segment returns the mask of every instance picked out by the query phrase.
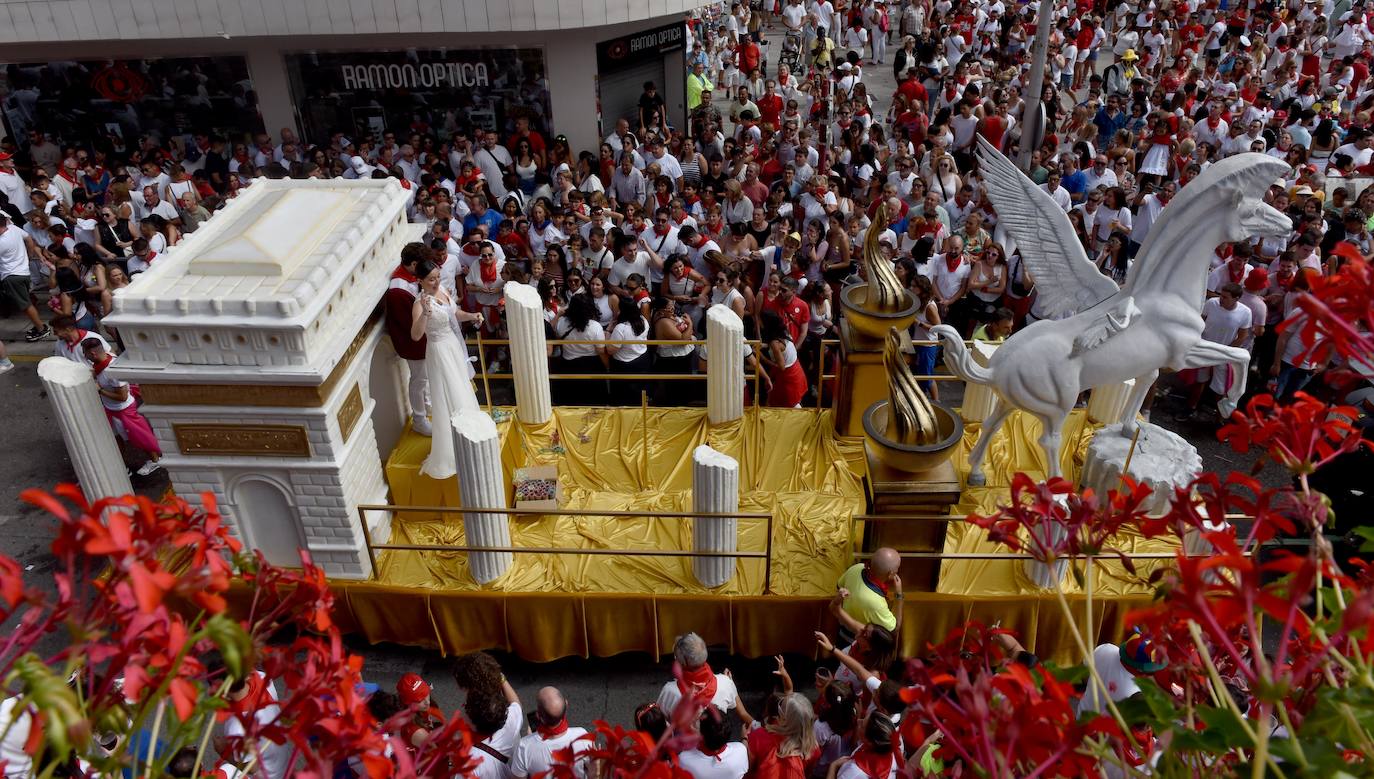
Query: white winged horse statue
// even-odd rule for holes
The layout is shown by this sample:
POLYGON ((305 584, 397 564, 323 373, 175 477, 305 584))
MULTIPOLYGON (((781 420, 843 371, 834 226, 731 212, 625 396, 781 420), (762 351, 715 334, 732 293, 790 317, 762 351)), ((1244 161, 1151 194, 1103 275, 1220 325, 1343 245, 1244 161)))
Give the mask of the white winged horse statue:
POLYGON ((1230 364, 1239 366, 1238 377, 1222 406, 1233 408, 1243 389, 1249 354, 1244 350, 1202 340, 1201 306, 1212 253, 1218 244, 1288 234, 1291 220, 1256 196, 1290 170, 1284 162, 1258 153, 1239 154, 1213 164, 1175 196, 1152 227, 1121 289, 1088 259, 1064 211, 998 151, 979 138, 981 171, 1002 228, 1013 237, 1036 287, 1039 309, 1052 319, 1039 320, 1013 335, 994 354, 987 369, 974 362, 957 331, 945 325, 932 328, 944 343, 946 365, 963 380, 993 387, 998 399, 970 456, 969 484, 984 484, 982 461, 992 438, 1013 410, 1020 409, 1038 417, 1044 430, 1039 442, 1045 454, 1048 476, 1060 476, 1061 428, 1082 390, 1133 379, 1137 380, 1119 424, 1121 435, 1134 436, 1138 410, 1161 368, 1176 370, 1230 364))

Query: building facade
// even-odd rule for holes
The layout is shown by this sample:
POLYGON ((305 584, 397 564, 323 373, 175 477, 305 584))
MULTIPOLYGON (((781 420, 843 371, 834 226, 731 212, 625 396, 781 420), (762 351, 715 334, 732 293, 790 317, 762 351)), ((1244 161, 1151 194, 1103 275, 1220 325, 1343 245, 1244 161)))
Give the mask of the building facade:
POLYGON ((402 135, 417 128, 441 134, 457 126, 487 127, 504 135, 520 114, 547 135, 564 134, 573 150, 594 149, 620 116, 633 114, 643 81, 655 80, 667 102, 670 122, 681 125, 685 111, 684 67, 685 15, 704 0, 314 0, 0 0, 0 115, 5 133, 21 140, 35 127, 68 140, 110 135, 118 147, 147 132, 165 139, 211 129, 236 139, 263 128, 276 137, 282 127, 295 129, 307 142, 322 143, 335 131, 357 137, 386 128, 402 135))

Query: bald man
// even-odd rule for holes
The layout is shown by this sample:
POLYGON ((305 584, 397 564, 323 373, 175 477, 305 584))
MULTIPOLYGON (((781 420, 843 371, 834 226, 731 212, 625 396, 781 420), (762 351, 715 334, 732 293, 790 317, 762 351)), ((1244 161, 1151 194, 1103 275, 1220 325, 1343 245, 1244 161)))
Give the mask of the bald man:
POLYGON ((851 566, 840 578, 837 585, 839 607, 851 618, 861 624, 875 624, 893 631, 897 630, 899 623, 900 606, 903 599, 902 586, 898 572, 901 562, 900 554, 892 548, 883 547, 877 550, 867 562, 851 566))
MULTIPOLYGON (((572 745, 575 754, 579 754, 594 746, 590 740, 577 740, 588 733, 583 727, 568 727, 567 717, 568 703, 561 691, 551 686, 539 690, 532 724, 534 731, 521 739, 512 756, 509 765, 510 774, 517 779, 543 774, 552 768, 555 753, 572 745)), ((586 760, 575 759, 573 767, 578 776, 585 776, 586 760)))

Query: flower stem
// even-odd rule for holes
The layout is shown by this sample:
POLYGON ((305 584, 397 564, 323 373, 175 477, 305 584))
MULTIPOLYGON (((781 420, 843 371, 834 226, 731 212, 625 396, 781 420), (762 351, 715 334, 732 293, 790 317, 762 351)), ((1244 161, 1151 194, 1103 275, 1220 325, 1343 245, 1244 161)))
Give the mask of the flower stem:
POLYGON ((1060 608, 1069 624, 1070 631, 1080 651, 1085 657, 1092 681, 1096 685, 1102 701, 1106 704, 1112 716, 1121 729, 1122 733, 1132 748, 1139 748, 1127 723, 1108 693, 1107 687, 1099 675, 1092 657, 1092 652, 1088 648, 1066 599, 1063 592, 1062 584, 1056 581, 1055 592, 1060 608))

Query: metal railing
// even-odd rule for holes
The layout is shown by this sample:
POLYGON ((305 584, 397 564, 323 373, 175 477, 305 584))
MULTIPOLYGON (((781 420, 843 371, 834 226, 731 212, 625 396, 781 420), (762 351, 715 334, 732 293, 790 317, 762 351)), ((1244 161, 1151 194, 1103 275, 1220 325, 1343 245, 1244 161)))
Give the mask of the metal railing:
MULTIPOLYGON (((663 380, 674 381, 706 381, 709 373, 680 374, 644 373, 622 374, 609 372, 600 374, 549 374, 549 380, 578 380, 650 382, 663 380)), ((584 346, 683 346, 691 343, 694 348, 707 345, 708 341, 700 339, 688 340, 647 339, 641 340, 612 339, 584 340, 547 339, 545 343, 549 346, 579 345, 584 346)), ((515 374, 508 372, 491 372, 487 371, 486 346, 509 348, 510 339, 486 339, 481 337, 479 328, 476 340, 481 378, 483 382, 484 398, 488 412, 492 406, 490 380, 513 380, 515 374)), ((745 375, 746 383, 753 382, 754 407, 761 407, 762 366, 758 359, 762 342, 756 339, 746 339, 745 344, 751 348, 756 358, 757 367, 754 373, 745 375)))
MULTIPOLYGON (((871 558, 874 553, 858 551, 855 547, 856 526, 860 523, 872 523, 877 524, 899 522, 926 524, 941 522, 965 522, 970 515, 935 514, 889 515, 855 514, 850 517, 849 531, 850 559, 855 563, 871 558)), ((913 550, 897 548, 897 552, 905 559, 926 560, 1030 560, 1034 558, 1027 554, 1017 553, 972 552, 964 553, 924 550, 913 550)), ((1104 552, 1093 554, 1065 554, 1065 558, 1081 559, 1088 558, 1118 559, 1123 556, 1131 560, 1174 559, 1177 555, 1172 552, 1156 552, 1128 553, 1104 552)), ((1244 521, 1252 519, 1248 514, 1226 514, 1223 518, 1229 522, 1244 521)), ((1211 554, 1200 554, 1187 557, 1205 557, 1211 554)))
POLYGON ((371 566, 371 578, 375 581, 377 574, 377 551, 436 552, 504 552, 516 554, 534 554, 580 556, 600 556, 694 558, 723 558, 762 559, 764 563, 764 580, 761 594, 770 594, 773 550, 773 514, 745 512, 714 513, 710 512, 677 512, 608 510, 463 508, 378 504, 361 504, 357 507, 359 521, 371 566), (443 514, 499 514, 529 517, 610 517, 622 519, 657 518, 677 520, 703 518, 730 518, 766 522, 766 541, 764 551, 704 552, 692 550, 617 549, 563 547, 532 547, 512 546, 500 547, 410 544, 375 544, 366 519, 366 511, 407 512, 425 512, 443 514))

